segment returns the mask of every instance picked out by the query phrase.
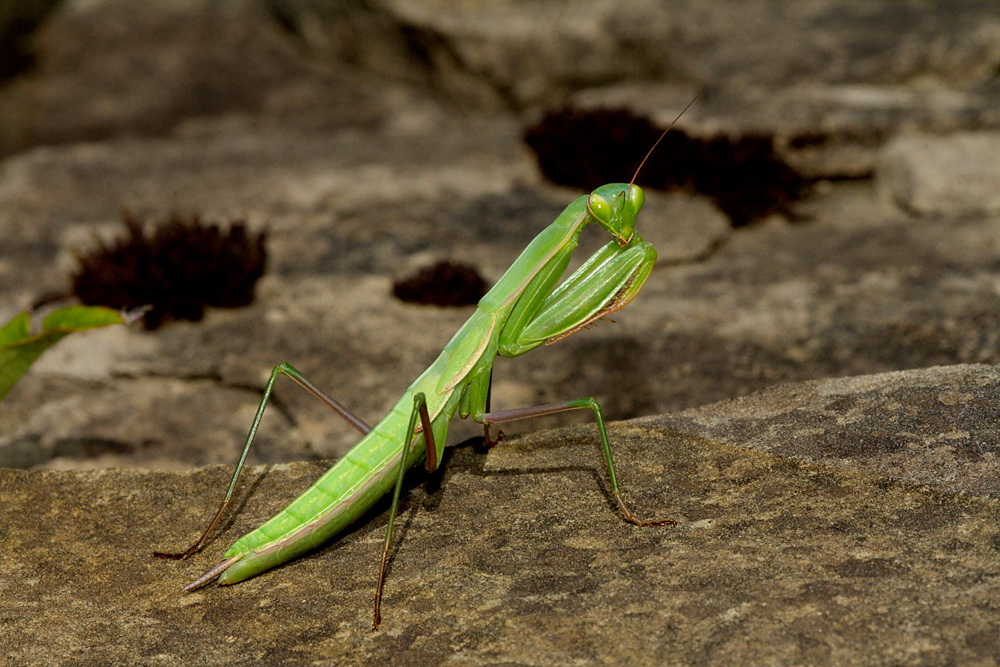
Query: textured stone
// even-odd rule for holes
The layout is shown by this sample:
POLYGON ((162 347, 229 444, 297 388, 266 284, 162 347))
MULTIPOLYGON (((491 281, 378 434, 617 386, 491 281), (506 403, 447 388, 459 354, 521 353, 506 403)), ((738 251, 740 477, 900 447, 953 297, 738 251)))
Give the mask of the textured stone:
POLYGON ((251 469, 239 492, 238 511, 199 557, 181 562, 154 560, 151 550, 180 548, 196 536, 218 499, 229 469, 215 466, 188 473, 121 470, 70 472, 0 470, 0 499, 5 511, 0 587, 4 600, 0 633, 9 660, 16 663, 287 662, 438 664, 448 659, 470 664, 684 663, 986 664, 1000 657, 998 487, 997 407, 1000 403, 1000 373, 992 366, 964 366, 805 383, 670 416, 611 425, 623 489, 637 513, 674 516, 677 527, 639 528, 621 522, 609 497, 593 425, 541 432, 506 442, 484 456, 471 442, 449 451, 442 473, 406 495, 386 590, 382 631, 369 634, 376 562, 386 514, 379 513, 316 554, 234 586, 181 594, 178 589, 213 564, 228 543, 266 518, 319 473, 324 465, 303 463, 251 469), (901 446, 935 467, 915 471, 892 467, 901 446))
POLYGON ((967 132, 940 136, 904 136, 891 141, 881 152, 878 171, 879 186, 888 198, 901 207, 920 215, 933 216, 987 216, 1000 214, 1000 166, 996 158, 1000 151, 1000 132, 967 132))

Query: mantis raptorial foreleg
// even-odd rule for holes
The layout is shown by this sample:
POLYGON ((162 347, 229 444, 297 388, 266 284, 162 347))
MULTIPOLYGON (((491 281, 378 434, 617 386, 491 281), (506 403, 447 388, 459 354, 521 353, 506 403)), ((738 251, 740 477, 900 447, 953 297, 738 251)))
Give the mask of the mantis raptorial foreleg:
POLYGON ((154 552, 154 557, 178 560, 185 559, 198 552, 204 547, 210 535, 228 508, 234 494, 237 483, 245 464, 251 446, 271 395, 275 383, 279 376, 284 375, 290 378, 333 410, 352 426, 364 435, 372 430, 368 424, 350 411, 342 404, 318 388, 299 371, 290 364, 282 363, 273 369, 264 390, 253 421, 249 430, 238 462, 225 495, 218 509, 197 541, 184 552, 176 553, 154 552))

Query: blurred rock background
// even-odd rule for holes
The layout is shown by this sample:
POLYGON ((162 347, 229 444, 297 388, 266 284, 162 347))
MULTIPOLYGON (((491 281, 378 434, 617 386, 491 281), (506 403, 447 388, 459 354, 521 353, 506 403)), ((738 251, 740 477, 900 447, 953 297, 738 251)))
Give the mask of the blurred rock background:
MULTIPOLYGON (((201 322, 174 322, 154 331, 108 330, 66 339, 0 405, 0 462, 15 467, 187 466, 233 460, 268 372, 279 361, 290 361, 368 420, 375 420, 440 349, 471 310, 406 304, 393 297, 391 284, 441 260, 469 264, 491 284, 535 234, 588 185, 551 185, 523 138, 549 112, 560 118, 616 108, 663 128, 697 93, 699 97, 677 126, 688 145, 675 169, 694 169, 708 145, 728 147, 698 178, 719 174, 713 195, 695 183, 667 192, 651 191, 639 231, 658 246, 662 261, 641 296, 616 319, 523 358, 498 362, 494 405, 513 407, 594 394, 614 419, 664 413, 740 396, 782 382, 962 363, 996 363, 1000 354, 1000 200, 994 147, 1000 142, 1000 17, 989 0, 950 3, 805 1, 549 2, 211 0, 8 2, 0 12, 0 313, 4 318, 68 287, 80 254, 124 236, 123 209, 149 227, 175 214, 267 232, 267 270, 249 308, 209 311, 201 322), (753 168, 727 172, 753 146, 767 146, 794 186, 774 188, 753 168), (739 202, 761 191, 775 201, 736 229, 720 197, 739 202)), ((292 386, 280 388, 253 461, 339 456, 355 439, 351 431, 292 386)), ((607 122, 593 133, 570 128, 548 154, 575 165, 579 145, 595 160, 620 148, 607 122)), ((580 249, 581 258, 602 241, 595 231, 580 249)), ((476 428, 456 426, 454 441, 478 433, 476 428)), ((638 159, 649 146, 628 146, 638 159)))

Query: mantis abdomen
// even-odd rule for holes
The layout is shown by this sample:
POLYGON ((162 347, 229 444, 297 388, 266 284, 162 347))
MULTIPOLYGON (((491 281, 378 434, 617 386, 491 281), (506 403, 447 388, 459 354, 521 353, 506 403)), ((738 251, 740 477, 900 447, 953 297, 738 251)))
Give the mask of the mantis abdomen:
MULTIPOLYGON (((225 560, 236 559, 219 577, 219 584, 236 583, 295 558, 321 545, 343 530, 385 496, 395 483, 400 460, 404 452, 400 441, 409 421, 413 407, 414 388, 420 388, 426 372, 397 402, 387 415, 360 441, 308 489, 267 522, 238 540, 224 554, 225 560)), ((448 424, 458 405, 450 393, 434 403, 433 429, 443 444, 448 424)), ((424 447, 410 447, 404 469, 414 467, 425 455, 424 447)), ((423 438, 418 431, 412 439, 423 438)))

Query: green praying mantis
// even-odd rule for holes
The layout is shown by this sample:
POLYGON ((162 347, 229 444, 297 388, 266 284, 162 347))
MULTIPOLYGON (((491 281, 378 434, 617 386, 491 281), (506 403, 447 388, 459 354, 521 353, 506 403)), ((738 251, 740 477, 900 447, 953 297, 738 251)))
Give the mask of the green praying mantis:
POLYGON ((629 304, 645 284, 658 256, 653 246, 636 233, 635 222, 646 197, 634 180, 654 149, 692 103, 693 99, 655 142, 629 182, 604 185, 574 201, 524 249, 426 371, 415 380, 382 420, 371 427, 313 384, 289 363, 280 364, 272 371, 221 505, 200 538, 184 553, 154 553, 159 558, 185 559, 201 550, 231 502, 240 475, 276 380, 284 374, 318 398, 364 435, 360 441, 305 492, 267 522, 234 543, 215 566, 182 590, 191 592, 216 580, 221 584, 234 584, 314 550, 355 521, 392 489, 392 498, 376 586, 372 630, 379 628, 386 571, 405 471, 424 460, 427 472, 436 470, 442 456, 449 424, 456 412, 464 419, 469 417, 483 425, 488 448, 500 441, 491 437, 490 425, 573 410, 591 410, 595 417, 613 498, 624 520, 639 526, 662 526, 676 523, 671 519, 640 520, 627 506, 620 490, 602 410, 595 399, 587 397, 556 404, 495 411, 490 410, 490 390, 495 357, 518 357, 542 345, 554 343, 629 304), (565 272, 583 228, 595 222, 612 238, 557 287, 565 272))

